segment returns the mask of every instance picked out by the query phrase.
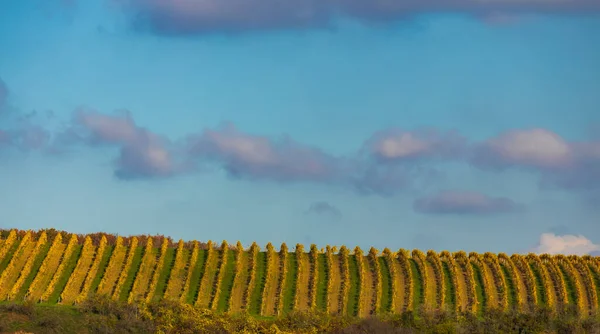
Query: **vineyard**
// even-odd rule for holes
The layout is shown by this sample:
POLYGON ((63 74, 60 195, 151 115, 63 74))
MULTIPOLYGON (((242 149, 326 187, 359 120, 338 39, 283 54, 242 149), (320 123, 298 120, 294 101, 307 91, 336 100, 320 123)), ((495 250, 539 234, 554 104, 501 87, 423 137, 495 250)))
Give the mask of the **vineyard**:
POLYGON ((31 301, 39 303, 73 305, 95 294, 130 303, 157 301, 163 299, 178 301, 225 313, 246 312, 250 314, 268 317, 278 316, 294 310, 311 310, 358 317, 387 313, 399 313, 420 308, 467 312, 478 314, 490 309, 523 311, 540 306, 547 307, 556 312, 571 306, 584 316, 598 312, 600 293, 600 258, 588 256, 496 254, 457 253, 399 249, 395 252, 386 248, 382 251, 372 248, 365 252, 358 247, 351 251, 344 246, 319 249, 313 244, 306 253, 304 246, 298 243, 293 250, 283 243, 278 251, 269 243, 263 251, 256 243, 246 249, 240 244, 173 241, 162 236, 142 236, 124 237, 105 234, 76 235, 52 230, 32 231, 2 230, 0 234, 0 301, 31 301))

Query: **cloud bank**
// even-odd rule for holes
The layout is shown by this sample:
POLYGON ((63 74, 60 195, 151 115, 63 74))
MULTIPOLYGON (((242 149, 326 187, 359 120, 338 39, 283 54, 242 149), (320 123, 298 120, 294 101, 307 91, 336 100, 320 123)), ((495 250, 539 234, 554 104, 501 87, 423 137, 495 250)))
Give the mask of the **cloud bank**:
POLYGON ((551 233, 543 233, 540 238, 539 244, 534 251, 539 254, 545 254, 543 253, 554 254, 576 255, 597 254, 600 252, 600 245, 592 243, 592 241, 581 235, 565 235, 561 236, 551 233))
POLYGON ((239 32, 257 30, 292 29, 320 28, 330 26, 335 19, 341 17, 351 18, 369 23, 391 21, 428 13, 459 13, 487 17, 525 13, 558 14, 570 14, 596 12, 600 10, 600 3, 595 0, 493 0, 489 1, 473 0, 400 0, 396 1, 380 0, 290 0, 286 1, 276 0, 110 0, 126 13, 138 29, 145 29, 162 34, 198 34, 212 32, 239 32))
POLYGON ((428 197, 423 197, 415 200, 413 204, 413 208, 416 212, 426 214, 448 214, 471 215, 488 215, 514 212, 522 210, 523 206, 505 197, 491 197, 481 193, 470 191, 461 191, 454 190, 450 191, 443 191, 428 197))
MULTIPOLYGON (((113 161, 115 176, 120 179, 165 178, 196 171, 209 164, 222 169, 232 178, 258 181, 287 182, 308 182, 347 187, 366 195, 372 194, 391 196, 402 191, 439 185, 445 176, 440 166, 445 162, 461 162, 491 173, 501 172, 508 169, 518 169, 539 175, 541 188, 555 188, 584 194, 592 206, 598 201, 600 190, 600 139, 595 138, 585 141, 570 141, 547 129, 537 128, 508 130, 480 142, 473 142, 455 130, 427 129, 403 130, 395 128, 380 130, 367 139, 351 156, 335 156, 319 148, 301 143, 284 134, 276 138, 244 132, 231 123, 189 134, 173 140, 138 125, 129 111, 107 114, 88 108, 76 109, 64 130, 56 132, 36 122, 36 112, 18 116, 18 112, 3 116, 5 120, 0 128, 0 149, 15 148, 22 151, 61 152, 78 145, 91 148, 114 147, 119 152, 113 161)), ((495 198, 476 193, 455 191, 444 192, 417 200, 414 204, 416 212, 431 213, 487 214, 513 211, 519 206, 507 198, 495 198)), ((2 98, 6 104, 9 89, 3 83, 2 98)))

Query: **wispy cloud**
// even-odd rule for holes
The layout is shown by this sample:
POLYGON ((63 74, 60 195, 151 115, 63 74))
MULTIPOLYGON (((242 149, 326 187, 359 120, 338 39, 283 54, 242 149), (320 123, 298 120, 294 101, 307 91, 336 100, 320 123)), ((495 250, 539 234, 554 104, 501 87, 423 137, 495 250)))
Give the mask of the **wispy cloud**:
POLYGON ((255 30, 319 28, 331 26, 336 17, 348 17, 368 22, 381 22, 397 20, 421 14, 447 12, 452 13, 464 13, 482 17, 526 13, 540 13, 561 14, 582 13, 600 10, 600 3, 595 0, 573 0, 569 1, 557 0, 521 0, 517 1, 507 0, 488 1, 472 0, 406 0, 398 1, 376 0, 369 1, 359 0, 291 0, 287 1, 269 0, 176 0, 109 0, 117 3, 130 17, 135 27, 163 34, 194 34, 214 32, 239 32, 255 30))
POLYGON ((342 214, 340 210, 336 207, 328 202, 323 201, 319 201, 311 204, 309 208, 304 213, 308 215, 313 215, 326 216, 337 219, 341 218, 342 214))
POLYGON ((505 213, 520 211, 524 209, 523 205, 517 203, 512 200, 505 197, 491 197, 481 193, 470 191, 459 191, 454 190, 450 191, 443 191, 433 195, 416 199, 413 204, 413 207, 416 212, 427 214, 449 214, 472 215, 487 215, 505 213))

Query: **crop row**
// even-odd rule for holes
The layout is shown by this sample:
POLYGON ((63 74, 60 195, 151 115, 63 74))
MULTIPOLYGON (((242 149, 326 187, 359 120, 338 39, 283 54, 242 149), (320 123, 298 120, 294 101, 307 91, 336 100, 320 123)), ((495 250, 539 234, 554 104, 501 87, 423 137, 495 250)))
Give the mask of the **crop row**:
POLYGON ((419 250, 393 252, 386 248, 381 254, 374 247, 366 254, 357 246, 351 254, 346 246, 319 249, 313 244, 307 254, 300 243, 292 254, 284 243, 278 253, 269 242, 264 253, 255 242, 247 251, 239 242, 234 248, 225 241, 217 248, 211 241, 204 245, 198 242, 173 244, 166 238, 115 238, 114 246, 108 244, 106 237, 95 238, 60 233, 52 234, 27 232, 23 233, 14 230, 4 234, 0 244, 0 300, 26 299, 38 302, 74 304, 93 294, 106 294, 115 299, 132 302, 169 298, 224 312, 241 312, 267 316, 280 315, 293 310, 319 310, 333 313, 363 316, 382 313, 396 313, 422 306, 474 313, 489 308, 524 310, 533 306, 546 306, 558 311, 572 304, 582 315, 598 310, 600 283, 600 259, 590 256, 538 255, 534 254, 520 255, 436 252, 430 250, 425 254, 419 250))

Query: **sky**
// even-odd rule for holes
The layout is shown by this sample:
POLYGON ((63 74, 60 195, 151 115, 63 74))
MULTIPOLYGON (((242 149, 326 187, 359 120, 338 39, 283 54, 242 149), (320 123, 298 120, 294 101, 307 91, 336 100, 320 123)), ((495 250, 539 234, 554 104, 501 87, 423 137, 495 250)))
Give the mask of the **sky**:
POLYGON ((162 234, 175 238, 264 244, 346 245, 350 247, 520 253, 600 254, 600 3, 595 0, 549 1, 405 0, 393 2, 380 0, 176 0, 9 1, 0 13, 0 228, 40 229, 55 228, 77 233, 162 234))

